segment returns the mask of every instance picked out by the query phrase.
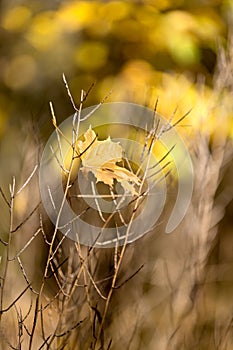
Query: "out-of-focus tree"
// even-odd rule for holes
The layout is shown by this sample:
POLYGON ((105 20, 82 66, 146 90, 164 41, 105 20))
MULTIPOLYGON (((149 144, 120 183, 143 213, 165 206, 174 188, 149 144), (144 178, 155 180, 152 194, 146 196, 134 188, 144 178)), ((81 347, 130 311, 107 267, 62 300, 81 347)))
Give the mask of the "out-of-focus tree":
POLYGON ((89 99, 89 103, 99 102, 108 91, 113 89, 112 100, 129 100, 140 103, 148 102, 149 95, 153 100, 158 94, 162 113, 168 107, 171 114, 174 105, 180 104, 184 97, 183 92, 188 96, 182 110, 193 106, 193 89, 186 90, 186 86, 197 80, 200 74, 205 77, 207 84, 211 85, 211 78, 215 64, 218 44, 225 45, 227 34, 226 22, 230 7, 230 2, 221 0, 205 1, 160 0, 128 1, 58 1, 50 3, 43 1, 21 1, 17 2, 4 0, 1 5, 0 40, 0 72, 1 76, 0 95, 0 134, 4 132, 9 119, 24 119, 30 114, 43 116, 48 114, 48 109, 41 108, 51 100, 55 100, 61 119, 67 117, 68 108, 65 104, 65 92, 61 83, 61 76, 63 72, 68 76, 73 94, 78 97, 81 88, 87 89, 95 80, 97 85, 89 99), (180 78, 171 75, 171 72, 187 74, 180 78))

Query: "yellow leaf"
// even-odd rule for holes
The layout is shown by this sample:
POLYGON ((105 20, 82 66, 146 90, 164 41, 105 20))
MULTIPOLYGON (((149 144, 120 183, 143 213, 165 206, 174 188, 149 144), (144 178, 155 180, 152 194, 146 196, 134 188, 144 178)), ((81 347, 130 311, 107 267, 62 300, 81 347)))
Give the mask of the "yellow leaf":
POLYGON ((134 187, 136 185, 140 185, 140 180, 134 173, 123 167, 116 165, 117 162, 122 161, 123 155, 123 150, 120 144, 112 141, 110 137, 103 141, 98 141, 95 133, 90 127, 84 135, 85 141, 78 141, 77 144, 78 150, 81 155, 82 165, 84 166, 80 169, 85 173, 92 172, 96 178, 96 182, 100 181, 111 187, 113 187, 114 179, 121 184, 125 191, 129 192, 133 195, 138 194, 134 187))

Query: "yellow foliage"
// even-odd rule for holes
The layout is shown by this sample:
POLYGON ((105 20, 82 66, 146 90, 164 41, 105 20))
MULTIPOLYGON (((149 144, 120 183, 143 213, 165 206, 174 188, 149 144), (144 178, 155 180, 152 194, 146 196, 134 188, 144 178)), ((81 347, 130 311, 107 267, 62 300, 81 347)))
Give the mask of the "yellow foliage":
POLYGON ((49 12, 44 12, 39 14, 34 18, 33 23, 32 23, 26 36, 27 40, 38 50, 44 51, 50 48, 52 48, 51 49, 55 47, 56 41, 59 37, 60 33, 60 28, 55 25, 55 13, 51 11, 47 11, 49 12))
POLYGON ((57 26, 62 28, 65 31, 76 31, 81 29, 84 27, 89 25, 92 21, 96 19, 96 12, 98 9, 98 3, 95 1, 90 2, 86 1, 81 1, 75 2, 64 3, 60 8, 57 14, 57 26))
POLYGON ((218 13, 211 8, 208 7, 207 9, 199 9, 194 12, 197 25, 195 32, 202 40, 206 40, 208 41, 219 36, 219 33, 224 33, 225 29, 226 30, 224 22, 221 19, 218 13))
MULTIPOLYGON (((158 97, 158 103, 157 112, 162 116, 174 123, 189 111, 191 112, 176 127, 187 139, 187 135, 194 137, 196 132, 201 132, 205 134, 216 134, 220 137, 232 136, 232 121, 233 101, 230 92, 226 89, 222 94, 201 82, 197 84, 194 80, 192 75, 174 74, 154 71, 152 66, 144 60, 135 60, 127 64, 121 74, 117 78, 104 81, 100 92, 107 89, 113 88, 114 93, 112 97, 112 101, 124 100, 143 104, 147 103, 150 108, 154 108, 155 101, 158 97)), ((190 143, 192 138, 190 137, 190 143)))
POLYGON ((14 89, 19 89, 24 88, 29 85, 31 84, 35 77, 37 72, 37 66, 35 61, 32 56, 28 55, 21 55, 13 58, 6 66, 6 68, 4 72, 4 80, 6 85, 14 89))
POLYGON ((127 17, 130 11, 131 5, 129 2, 121 1, 113 1, 105 3, 103 5, 99 4, 98 15, 102 17, 103 20, 112 22, 121 20, 127 17))
POLYGON ((15 6, 8 11, 3 18, 2 24, 3 28, 9 31, 14 32, 19 32, 25 29, 27 26, 32 15, 31 11, 28 7, 24 6, 15 6))
POLYGON ((98 69, 102 67, 106 64, 108 54, 108 50, 106 45, 100 42, 86 42, 81 45, 82 46, 77 48, 74 55, 76 64, 83 69, 88 71, 92 71, 98 69))
MULTIPOLYGON (((214 6, 210 6, 208 1, 205 5, 186 4, 183 0, 145 0, 141 2, 133 1, 65 1, 46 6, 33 0, 28 6, 18 5, 4 7, 1 16, 2 38, 1 61, 2 84, 12 91, 23 89, 30 98, 33 93, 32 84, 37 87, 36 94, 42 85, 48 87, 48 94, 60 97, 62 93, 53 88, 53 83, 65 72, 69 78, 72 89, 77 95, 81 88, 87 89, 93 81, 98 81, 98 86, 89 97, 90 104, 99 102, 109 90, 113 90, 111 100, 135 102, 143 105, 147 102, 153 109, 155 98, 159 98, 159 112, 168 118, 178 106, 177 118, 192 108, 192 112, 182 124, 190 124, 192 129, 197 129, 204 119, 203 128, 214 130, 215 114, 224 115, 221 127, 230 130, 231 116, 231 96, 227 92, 219 98, 211 87, 211 81, 217 48, 216 42, 226 41, 226 24, 224 12, 232 12, 231 5, 222 0, 216 1, 214 6), (198 84, 194 83, 197 79, 199 74, 207 77, 208 85, 203 88, 204 92, 200 93, 198 84)), ((15 105, 15 110, 19 110, 16 100, 12 102, 6 94, 8 104, 15 105)), ((37 95, 38 102, 44 98, 44 93, 37 95)), ((19 101, 20 107, 24 110, 24 101, 19 101)))

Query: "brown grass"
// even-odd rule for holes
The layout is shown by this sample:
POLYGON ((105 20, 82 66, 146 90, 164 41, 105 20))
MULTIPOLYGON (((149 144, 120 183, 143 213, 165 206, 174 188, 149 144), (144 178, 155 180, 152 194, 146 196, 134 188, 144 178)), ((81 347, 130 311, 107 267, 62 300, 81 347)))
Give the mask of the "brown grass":
MULTIPOLYGON (((192 202, 183 222, 172 235, 164 235, 164 226, 174 199, 175 190, 171 188, 166 207, 159 225, 155 230, 134 243, 127 245, 127 241, 120 247, 105 249, 86 247, 65 238, 49 221, 43 209, 38 188, 38 157, 39 147, 34 138, 30 141, 21 172, 24 178, 21 185, 13 178, 8 193, 5 187, 1 188, 1 199, 8 222, 8 227, 2 225, 1 238, 0 331, 0 349, 133 349, 208 349, 229 350, 233 348, 232 314, 233 308, 232 297, 233 287, 232 274, 233 270, 231 221, 229 211, 232 199, 232 142, 226 138, 200 134, 195 137, 191 151, 195 172, 195 184, 192 202)), ((215 78, 216 91, 220 94, 224 88, 231 89, 233 85, 226 71, 232 73, 233 56, 230 52, 225 54, 221 51, 218 72, 215 78)), ((79 113, 85 100, 83 92, 79 109, 73 104, 75 112, 79 113)), ((69 176, 65 188, 65 198, 69 189, 69 176)), ((58 131, 55 118, 53 113, 53 122, 58 131)), ((73 101, 66 82, 68 94, 73 101)), ((128 226, 134 217, 132 213, 128 226)))

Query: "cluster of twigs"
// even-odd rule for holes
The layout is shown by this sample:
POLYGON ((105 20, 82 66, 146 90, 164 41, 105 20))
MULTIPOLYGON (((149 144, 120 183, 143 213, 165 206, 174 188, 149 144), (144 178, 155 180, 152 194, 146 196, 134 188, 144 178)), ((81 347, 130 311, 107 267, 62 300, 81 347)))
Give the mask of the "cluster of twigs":
MULTIPOLYGON (((144 189, 147 173, 143 174, 138 196, 133 201, 133 209, 128 223, 121 219, 126 228, 123 245, 116 240, 115 248, 106 250, 96 249, 94 245, 90 247, 83 247, 77 239, 75 243, 59 233, 59 222, 63 206, 71 186, 71 177, 73 164, 76 158, 82 156, 77 153, 76 145, 79 135, 79 128, 83 105, 89 93, 81 92, 81 101, 79 107, 76 107, 65 77, 63 77, 67 91, 75 111, 73 119, 73 132, 72 141, 67 140, 72 148, 72 158, 68 170, 59 162, 60 170, 66 173, 66 180, 63 200, 58 212, 55 225, 46 230, 44 222, 44 216, 41 200, 31 212, 17 224, 15 217, 15 203, 26 188, 35 184, 38 170, 38 163, 21 187, 17 189, 15 177, 10 187, 10 200, 1 188, 1 194, 10 214, 10 223, 9 230, 5 240, 1 238, 0 242, 4 247, 1 265, 0 304, 0 326, 1 338, 0 343, 3 348, 7 345, 12 349, 61 349, 65 348, 80 349, 110 349, 112 341, 111 337, 106 338, 104 328, 111 314, 109 310, 113 294, 140 271, 144 265, 137 266, 132 274, 128 274, 122 279, 118 278, 127 247, 127 241, 132 223, 143 198, 148 194, 144 189), (23 262, 25 252, 30 260, 30 250, 33 245, 38 243, 44 257, 42 276, 29 276, 27 264, 23 262), (26 242, 19 244, 18 236, 24 234, 28 229, 26 242), (10 282, 18 294, 10 293, 10 282), (7 332, 10 322, 15 331, 7 332), (105 261, 107 266, 102 267, 105 261), (39 223, 35 228, 35 222, 39 223)), ((152 150, 155 142, 171 127, 169 122, 166 129, 163 125, 159 130, 159 121, 155 118, 154 127, 147 136, 145 141, 144 150, 148 149, 148 155, 152 150)), ((65 137, 57 125, 55 114, 51 103, 52 120, 57 133, 58 143, 61 136, 65 137)), ((105 99, 92 110, 91 114, 104 103, 105 99)), ((116 199, 114 193, 111 191, 112 200, 116 199)), ((98 208, 99 216, 104 216, 98 208)), ((169 163, 166 163, 162 170, 166 168, 169 163)), ((120 210, 116 207, 116 211, 119 215, 120 210)), ((156 115, 157 102, 154 110, 156 115)))
MULTIPOLYGON (((143 175, 139 195, 134 198, 132 214, 126 224, 126 232, 123 244, 119 245, 117 240, 114 248, 102 249, 82 246, 78 240, 71 241, 59 232, 59 222, 63 205, 70 191, 72 166, 79 155, 75 146, 79 135, 79 127, 83 105, 89 93, 82 91, 80 106, 76 106, 64 76, 64 82, 75 112, 73 120, 73 138, 70 143, 73 155, 68 170, 60 163, 60 170, 66 173, 64 188, 64 197, 54 226, 49 224, 37 194, 31 204, 32 210, 19 222, 15 213, 15 204, 29 187, 33 188, 37 182, 38 163, 34 166, 33 170, 18 190, 15 177, 10 186, 9 196, 0 188, 1 197, 9 213, 9 231, 0 237, 1 252, 0 271, 0 348, 14 349, 117 349, 121 346, 132 349, 188 349, 197 345, 202 336, 202 332, 197 332, 197 326, 200 309, 200 296, 206 284, 207 275, 206 270, 207 261, 218 232, 218 224, 224 215, 224 210, 233 196, 220 196, 220 203, 215 196, 222 178, 222 169, 228 165, 232 155, 232 147, 226 139, 219 141, 213 138, 211 142, 204 136, 197 138, 193 154, 196 173, 195 189, 192 204, 183 225, 170 241, 178 235, 178 241, 174 244, 181 250, 182 260, 180 265, 169 256, 163 265, 163 273, 156 268, 159 264, 154 252, 156 245, 152 236, 134 245, 135 250, 127 244, 128 234, 135 216, 148 190, 143 187, 147 174, 143 175), (145 272, 137 288, 128 288, 128 293, 137 304, 137 316, 133 321, 135 308, 124 293, 126 284, 134 278, 138 276, 142 268, 145 272), (127 315, 119 315, 117 307, 121 302, 127 315), (126 329, 129 318, 134 326, 126 329), (144 263, 149 261, 150 265, 143 269, 144 263), (38 264, 30 271, 29 265, 38 264), (143 341, 143 331, 148 339, 143 341), (163 286, 162 294, 157 286, 163 286), (140 295, 142 299, 133 299, 140 295), (194 339, 196 332, 199 339, 194 339), (185 240, 181 246, 180 239, 185 240), (166 306, 162 307, 163 301, 166 306)), ((215 349, 231 349, 232 317, 229 317, 224 325, 215 325, 215 349)), ((177 122, 159 130, 159 122, 155 117, 155 124, 145 140, 145 147, 150 153, 154 144, 162 134, 178 124, 185 116, 177 122)), ((58 137, 64 137, 57 124, 55 114, 51 103, 53 121, 58 137)), ((224 87, 226 83, 220 79, 217 84, 219 89, 224 87)), ((98 208, 98 214, 103 217, 103 213, 98 208)), ((168 163, 161 169, 166 170, 168 163)), ((102 106, 103 100, 96 108, 102 106)), ((169 175, 168 170, 163 177, 169 175)))

